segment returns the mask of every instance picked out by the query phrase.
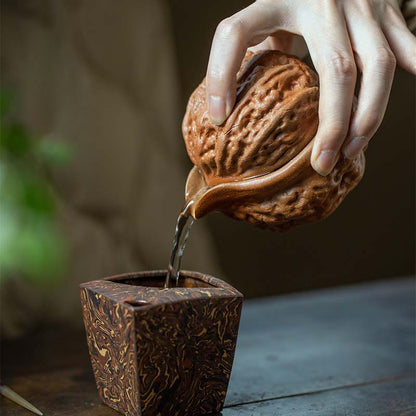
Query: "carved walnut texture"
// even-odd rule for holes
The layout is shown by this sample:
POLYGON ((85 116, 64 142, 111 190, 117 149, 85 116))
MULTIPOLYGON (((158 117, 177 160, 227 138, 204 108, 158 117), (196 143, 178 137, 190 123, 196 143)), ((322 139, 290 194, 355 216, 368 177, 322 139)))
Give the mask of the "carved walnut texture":
POLYGON ((365 159, 362 152, 352 161, 341 156, 332 173, 325 177, 320 176, 312 168, 309 161, 314 138, 318 125, 319 88, 317 75, 304 63, 295 57, 276 51, 266 51, 256 55, 251 54, 247 56, 238 75, 236 104, 231 114, 222 126, 216 126, 211 123, 207 112, 205 79, 190 97, 183 122, 183 135, 189 157, 202 174, 206 185, 211 188, 221 186, 221 192, 210 192, 210 209, 217 209, 234 218, 244 220, 261 227, 279 231, 286 230, 303 223, 315 222, 326 217, 336 209, 348 192, 358 184, 364 172, 365 159), (239 185, 245 188, 245 192, 239 192, 239 185))

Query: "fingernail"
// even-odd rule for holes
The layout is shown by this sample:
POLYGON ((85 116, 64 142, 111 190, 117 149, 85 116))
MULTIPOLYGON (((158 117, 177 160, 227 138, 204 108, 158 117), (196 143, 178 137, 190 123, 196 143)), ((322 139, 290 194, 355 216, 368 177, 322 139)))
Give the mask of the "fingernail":
POLYGON ((343 152, 346 158, 351 159, 357 156, 363 148, 367 145, 368 141, 368 139, 362 136, 360 137, 356 137, 351 140, 345 147, 343 152))
POLYGON ((234 101, 232 96, 229 92, 227 95, 226 102, 226 119, 230 115, 233 108, 234 101))
POLYGON ((319 154, 319 155, 315 160, 313 164, 314 169, 320 174, 320 175, 325 176, 330 173, 335 164, 336 160, 337 153, 335 151, 331 150, 322 150, 319 154))
POLYGON ((210 95, 209 98, 209 105, 208 109, 209 115, 213 124, 218 125, 222 124, 224 121, 226 117, 226 107, 225 102, 223 98, 219 96, 210 95))

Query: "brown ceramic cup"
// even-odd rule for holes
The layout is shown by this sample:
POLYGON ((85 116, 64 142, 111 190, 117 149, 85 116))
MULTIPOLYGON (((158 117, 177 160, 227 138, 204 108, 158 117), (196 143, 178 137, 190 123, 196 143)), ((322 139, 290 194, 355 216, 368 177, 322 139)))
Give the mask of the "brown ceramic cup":
POLYGON ((99 394, 104 403, 126 415, 161 416, 206 415, 218 413, 223 407, 234 356, 243 297, 236 289, 221 280, 208 275, 182 270, 178 287, 173 282, 171 288, 163 289, 166 273, 165 269, 113 276, 80 285, 83 314, 92 366, 99 394))

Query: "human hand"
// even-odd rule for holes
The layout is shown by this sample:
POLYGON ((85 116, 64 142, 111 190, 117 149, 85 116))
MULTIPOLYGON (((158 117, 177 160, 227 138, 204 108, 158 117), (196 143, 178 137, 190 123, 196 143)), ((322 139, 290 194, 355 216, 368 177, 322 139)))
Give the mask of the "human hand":
POLYGON ((396 62, 411 73, 416 74, 416 38, 408 29, 399 7, 397 0, 260 0, 221 22, 217 27, 212 44, 206 77, 208 110, 213 124, 221 125, 228 116, 234 106, 236 95, 236 75, 247 49, 276 49, 293 53, 294 39, 296 43, 303 36, 320 79, 319 124, 311 157, 311 165, 321 176, 330 173, 342 151, 347 158, 353 158, 365 147, 380 125, 385 112, 395 71, 396 62), (351 113, 357 70, 363 74, 355 112, 351 113))

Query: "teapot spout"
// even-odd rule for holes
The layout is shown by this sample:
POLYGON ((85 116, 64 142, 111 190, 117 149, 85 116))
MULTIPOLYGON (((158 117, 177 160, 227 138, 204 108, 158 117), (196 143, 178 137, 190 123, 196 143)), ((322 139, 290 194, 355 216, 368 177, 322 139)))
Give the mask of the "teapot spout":
POLYGON ((208 185, 200 169, 195 165, 191 170, 188 175, 185 188, 185 200, 188 207, 188 211, 192 217, 196 220, 204 216, 213 211, 221 209, 226 202, 230 195, 227 191, 228 187, 227 184, 211 185, 213 186, 208 185))
POLYGON ((310 156, 312 151, 313 139, 304 149, 289 162, 279 169, 267 174, 257 177, 250 178, 245 180, 219 184, 210 186, 206 183, 202 173, 198 167, 194 166, 188 176, 185 189, 185 198, 187 203, 192 202, 189 208, 190 213, 195 220, 215 210, 228 210, 234 203, 239 203, 265 200, 278 192, 282 192, 289 189, 297 183, 301 182, 305 177, 309 176, 313 170, 310 164, 310 156))
POLYGON ((194 166, 189 173, 187 179, 185 189, 185 200, 187 204, 190 204, 189 208, 189 212, 195 220, 201 217, 210 211, 209 210, 203 209, 205 200, 204 196, 210 188, 207 184, 200 170, 197 166, 194 166))

